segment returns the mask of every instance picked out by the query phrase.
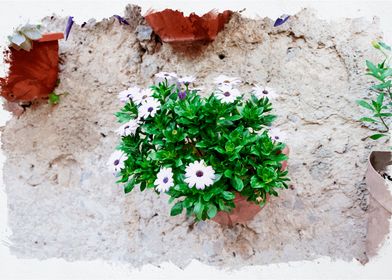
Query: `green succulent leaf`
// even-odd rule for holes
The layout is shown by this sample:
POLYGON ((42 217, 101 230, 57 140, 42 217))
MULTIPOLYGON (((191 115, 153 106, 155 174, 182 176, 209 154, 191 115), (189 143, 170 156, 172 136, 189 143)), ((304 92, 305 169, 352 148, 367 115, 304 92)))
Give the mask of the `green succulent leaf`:
POLYGON ((244 183, 243 183, 242 179, 237 176, 235 176, 232 181, 233 187, 239 192, 241 192, 242 191, 244 187, 244 183))
POLYGON ((215 217, 218 211, 217 212, 217 207, 213 204, 209 204, 208 207, 207 214, 209 218, 211 218, 215 217))
POLYGON ((180 201, 176 203, 171 209, 170 215, 173 216, 175 216, 181 214, 183 210, 183 203, 184 202, 180 201))
POLYGON ((371 139, 376 140, 383 137, 388 136, 385 134, 374 134, 370 136, 371 139))

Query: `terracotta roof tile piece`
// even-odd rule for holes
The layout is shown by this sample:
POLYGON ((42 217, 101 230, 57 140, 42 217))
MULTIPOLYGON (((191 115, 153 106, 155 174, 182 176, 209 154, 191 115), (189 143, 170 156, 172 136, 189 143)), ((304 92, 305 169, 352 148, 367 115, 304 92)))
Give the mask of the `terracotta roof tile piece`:
POLYGON ((228 22, 233 12, 229 10, 219 13, 215 9, 201 16, 199 16, 193 13, 186 17, 182 12, 169 9, 164 10, 159 12, 150 11, 145 15, 145 19, 152 28, 156 34, 160 37, 163 42, 172 43, 184 43, 198 41, 196 42, 204 41, 209 42, 214 40, 219 32, 223 29, 224 25, 228 22))

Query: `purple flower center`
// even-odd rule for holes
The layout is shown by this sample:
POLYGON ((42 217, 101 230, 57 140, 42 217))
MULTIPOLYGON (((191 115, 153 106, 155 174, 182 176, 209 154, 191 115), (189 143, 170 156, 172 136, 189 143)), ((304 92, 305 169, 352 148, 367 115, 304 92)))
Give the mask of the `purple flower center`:
POLYGON ((163 180, 163 184, 164 182, 166 184, 169 180, 166 176, 163 180))
POLYGON ((196 172, 196 176, 198 177, 202 177, 203 176, 203 172, 199 170, 199 171, 196 172))
POLYGON ((118 159, 114 161, 114 165, 117 166, 120 162, 118 159))
POLYGON ((263 90, 262 93, 266 95, 268 94, 268 91, 267 90, 263 90))
POLYGON ((227 97, 231 96, 230 95, 230 92, 225 92, 223 95, 227 97))
POLYGON ((274 136, 275 139, 279 139, 279 136, 274 136))
POLYGON ((124 127, 124 129, 128 129, 130 127, 128 125, 124 127))
POLYGON ((153 107, 149 107, 147 111, 150 112, 151 112, 155 109, 153 107))
POLYGON ((144 99, 145 99, 149 96, 145 95, 141 98, 144 99))

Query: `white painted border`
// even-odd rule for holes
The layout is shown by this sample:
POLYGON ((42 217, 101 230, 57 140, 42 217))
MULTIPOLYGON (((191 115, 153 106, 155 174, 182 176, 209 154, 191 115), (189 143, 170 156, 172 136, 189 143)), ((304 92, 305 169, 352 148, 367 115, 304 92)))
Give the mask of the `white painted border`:
MULTIPOLYGON (((163 263, 160 268, 148 265, 138 270, 131 270, 125 265, 112 265, 101 261, 85 262, 81 261, 70 263, 60 259, 52 259, 44 261, 18 259, 11 255, 6 245, 8 235, 6 197, 4 190, 4 185, 1 178, 0 199, 0 263, 0 279, 151 279, 259 279, 263 278, 272 279, 338 279, 392 279, 392 245, 389 241, 381 250, 379 255, 364 266, 354 260, 350 263, 338 260, 334 261, 327 257, 318 259, 314 261, 305 261, 247 267, 237 271, 221 271, 194 260, 185 270, 181 270, 171 263, 163 263)), ((158 10, 168 7, 180 9, 186 13, 194 11, 202 13, 217 7, 221 10, 227 9, 240 10, 246 7, 245 15, 251 17, 265 17, 275 18, 283 14, 294 14, 304 7, 309 7, 315 9, 320 17, 329 20, 337 19, 345 17, 365 17, 371 21, 376 14, 381 20, 380 24, 387 42, 392 42, 392 1, 287 1, 279 0, 271 1, 225 0, 190 0, 142 1, 138 0, 122 1, 65 1, 61 3, 54 1, 6 1, 0 0, 0 47, 6 43, 6 35, 11 34, 13 27, 28 21, 37 22, 44 16, 54 13, 64 16, 73 15, 77 23, 81 23, 93 17, 98 20, 116 13, 121 15, 126 4, 131 2, 142 6, 144 13, 150 6, 158 10)), ((4 125, 9 118, 9 114, 0 109, 0 125, 4 125)), ((2 179, 2 167, 4 163, 4 154, 0 152, 0 175, 2 179)), ((0 76, 5 72, 4 67, 0 67, 0 76)))

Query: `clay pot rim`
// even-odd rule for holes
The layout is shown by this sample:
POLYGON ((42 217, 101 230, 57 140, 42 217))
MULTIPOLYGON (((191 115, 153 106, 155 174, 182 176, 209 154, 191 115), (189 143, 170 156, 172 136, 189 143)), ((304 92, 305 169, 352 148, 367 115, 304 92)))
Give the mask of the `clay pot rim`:
POLYGON ((366 182, 370 195, 385 209, 392 214, 392 194, 387 182, 380 174, 375 167, 375 163, 374 158, 380 155, 382 160, 383 155, 389 155, 389 159, 385 159, 381 162, 387 166, 392 166, 392 151, 372 151, 369 156, 365 178, 366 178, 366 182))
POLYGON ((55 33, 49 33, 43 34, 43 36, 39 39, 35 41, 39 42, 46 42, 59 40, 64 38, 64 34, 62 32, 59 32, 55 33))

